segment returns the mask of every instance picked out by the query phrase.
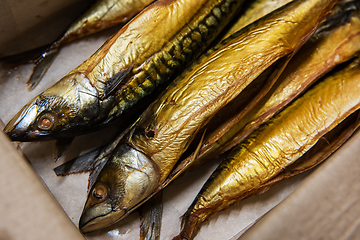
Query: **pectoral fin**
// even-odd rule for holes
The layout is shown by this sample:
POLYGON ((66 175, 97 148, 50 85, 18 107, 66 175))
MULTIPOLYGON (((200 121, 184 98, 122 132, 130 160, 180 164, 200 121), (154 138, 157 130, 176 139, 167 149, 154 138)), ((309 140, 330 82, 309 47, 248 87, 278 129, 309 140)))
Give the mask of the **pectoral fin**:
POLYGON ((55 148, 53 155, 55 162, 60 158, 69 147, 71 144, 74 138, 67 138, 63 139, 59 139, 56 141, 55 148))
POLYGON ((102 160, 101 160, 97 158, 103 149, 103 147, 100 147, 93 150, 67 162, 55 168, 54 171, 57 176, 67 176, 67 175, 79 173, 93 171, 95 168, 102 160))
POLYGON ((140 228, 140 239, 143 240, 156 240, 160 239, 160 235, 162 215, 162 191, 161 191, 155 195, 142 205, 139 207, 140 219, 141 223, 140 228))
POLYGON ((111 78, 107 80, 104 84, 105 84, 103 91, 99 96, 101 100, 103 100, 109 96, 120 84, 126 86, 127 84, 127 82, 125 82, 126 77, 131 70, 132 70, 132 66, 129 66, 127 69, 123 70, 122 70, 117 73, 111 78))

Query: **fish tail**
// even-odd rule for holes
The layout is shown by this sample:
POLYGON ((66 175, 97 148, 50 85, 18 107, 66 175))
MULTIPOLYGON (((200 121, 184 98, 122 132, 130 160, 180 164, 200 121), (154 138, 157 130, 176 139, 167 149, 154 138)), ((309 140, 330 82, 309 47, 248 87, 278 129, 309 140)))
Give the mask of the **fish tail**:
POLYGON ((204 208, 206 209, 199 209, 195 211, 190 211, 188 210, 182 217, 182 224, 181 222, 182 228, 180 234, 174 237, 173 240, 191 240, 196 236, 199 231, 202 224, 204 222, 211 216, 214 211, 210 209, 204 208))

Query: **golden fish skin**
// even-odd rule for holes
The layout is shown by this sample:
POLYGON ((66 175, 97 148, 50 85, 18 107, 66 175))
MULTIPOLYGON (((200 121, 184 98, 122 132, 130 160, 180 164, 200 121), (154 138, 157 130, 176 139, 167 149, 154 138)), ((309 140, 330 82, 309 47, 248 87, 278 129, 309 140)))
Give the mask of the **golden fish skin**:
POLYGON ((137 207, 156 190, 167 177, 182 154, 186 149, 195 135, 219 110, 236 97, 254 79, 273 65, 280 65, 271 76, 275 79, 293 53, 310 37, 332 8, 335 1, 310 1, 295 1, 285 9, 280 10, 270 15, 261 22, 251 26, 230 39, 224 42, 203 57, 170 85, 165 93, 146 110, 117 147, 122 151, 115 150, 99 174, 94 185, 91 189, 81 217, 79 225, 82 232, 90 232, 110 225, 121 219, 137 207), (107 192, 99 196, 99 192, 107 192), (139 158, 141 161, 132 161, 139 158), (126 186, 121 188, 115 186, 126 186))
POLYGON ((213 0, 209 1, 177 0, 161 0, 152 4, 134 18, 117 33, 110 38, 102 47, 89 58, 59 81, 29 102, 5 127, 5 131, 12 140, 23 141, 31 141, 73 137, 102 127, 150 100, 145 99, 162 84, 174 78, 180 71, 200 54, 221 31, 241 5, 243 1, 233 0, 213 0))
MULTIPOLYGON (((272 1, 262 0, 256 0, 254 1, 248 2, 244 5, 240 11, 230 24, 230 28, 225 30, 222 36, 222 40, 224 40, 233 34, 262 17, 291 1, 289 0, 276 0, 272 1)), ((170 183, 174 179, 188 169, 189 166, 195 167, 201 164, 206 161, 208 154, 212 159, 214 155, 218 154, 217 148, 221 145, 216 142, 214 143, 221 134, 224 134, 224 131, 219 130, 215 130, 213 135, 207 128, 205 139, 201 144, 201 147, 199 153, 194 152, 179 164, 177 166, 162 185, 164 187, 170 183), (212 148, 209 151, 208 148, 212 148)), ((220 113, 221 122, 223 122, 224 117, 220 113)), ((231 109, 230 109, 231 112, 236 111, 231 109)), ((220 123, 217 123, 216 126, 220 125, 220 123)))
POLYGON ((326 78, 280 113, 253 133, 242 143, 236 147, 214 172, 205 184, 190 207, 185 214, 184 220, 185 224, 180 236, 184 239, 192 239, 199 229, 201 223, 205 221, 209 216, 240 200, 250 192, 257 189, 277 175, 285 168, 293 163, 313 146, 324 135, 329 132, 347 117, 360 108, 360 98, 358 93, 360 89, 360 66, 358 59, 345 69, 326 78))
POLYGON ((98 0, 95 4, 76 20, 71 24, 63 36, 59 40, 54 43, 54 45, 58 45, 67 43, 74 40, 105 29, 120 23, 125 23, 152 2, 155 0, 98 0))
POLYGON ((274 0, 270 1, 266 0, 255 0, 247 3, 243 6, 242 10, 241 10, 238 18, 233 20, 234 23, 231 26, 226 32, 224 35, 223 39, 225 39, 241 29, 254 22, 260 18, 282 6, 292 1, 290 0, 274 0))
POLYGON ((333 5, 333 2, 323 2, 318 5, 316 1, 296 1, 288 8, 296 12, 302 12, 293 15, 279 11, 268 17, 264 21, 236 34, 210 55, 205 58, 182 77, 167 89, 173 88, 173 90, 165 92, 163 96, 144 112, 134 129, 129 141, 131 145, 143 152, 160 166, 161 172, 161 179, 164 180, 176 162, 185 150, 198 130, 203 126, 223 107, 237 96, 258 76, 264 71, 282 58, 292 54, 315 29, 320 21, 322 21, 333 5), (297 22, 296 17, 307 15, 319 15, 318 19, 305 17, 297 22))
POLYGON ((263 123, 268 120, 298 96, 322 76, 336 66, 352 58, 354 54, 360 51, 360 10, 355 6, 355 2, 342 4, 337 6, 343 10, 336 10, 336 15, 328 17, 328 19, 291 60, 269 93, 248 113, 237 121, 233 120, 228 124, 223 124, 220 129, 214 130, 215 134, 209 135, 207 140, 204 143, 199 156, 199 161, 204 161, 228 150, 238 144, 263 123), (218 131, 227 132, 220 137, 218 131))
POLYGON ((286 178, 289 178, 311 169, 320 164, 345 143, 358 129, 360 125, 360 111, 358 110, 345 119, 329 132, 324 135, 312 148, 303 155, 293 164, 286 168, 275 177, 261 186, 259 189, 254 192, 249 192, 248 196, 257 193, 262 193, 268 190, 272 186, 278 182, 286 178))
POLYGON ((155 0, 98 0, 83 14, 70 25, 61 38, 56 41, 38 57, 31 61, 35 63, 32 74, 27 82, 28 88, 31 90, 35 88, 47 71, 58 52, 61 47, 66 44, 75 40, 111 27, 117 24, 125 23, 148 5, 155 0))

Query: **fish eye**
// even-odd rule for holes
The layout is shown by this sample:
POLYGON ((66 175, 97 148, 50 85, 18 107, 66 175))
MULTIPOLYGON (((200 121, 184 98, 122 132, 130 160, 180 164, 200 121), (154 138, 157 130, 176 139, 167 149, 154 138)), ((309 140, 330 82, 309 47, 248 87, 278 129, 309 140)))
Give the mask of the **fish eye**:
POLYGON ((104 183, 98 182, 95 186, 92 192, 92 198, 98 202, 104 201, 107 198, 108 194, 108 188, 104 183))
POLYGON ((49 113, 45 113, 38 119, 37 123, 37 127, 42 130, 50 130, 54 127, 55 123, 55 118, 53 114, 49 113))

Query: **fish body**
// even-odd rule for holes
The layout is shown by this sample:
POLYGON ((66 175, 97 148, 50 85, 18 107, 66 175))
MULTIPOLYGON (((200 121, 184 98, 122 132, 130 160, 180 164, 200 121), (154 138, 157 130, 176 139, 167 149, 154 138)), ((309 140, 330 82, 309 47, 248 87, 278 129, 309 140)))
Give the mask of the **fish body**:
POLYGON ((83 14, 70 25, 64 34, 59 40, 54 43, 54 45, 61 45, 65 44, 74 40, 105 29, 120 23, 126 23, 134 16, 155 0, 99 0, 93 5, 83 14))
MULTIPOLYGON (((210 123, 206 125, 207 130, 204 136, 205 140, 201 141, 201 145, 199 151, 196 150, 183 160, 177 166, 162 185, 164 187, 170 183, 174 179, 190 167, 194 168, 199 165, 203 164, 207 159, 211 158, 220 153, 219 149, 227 136, 225 136, 218 141, 218 140, 222 135, 226 134, 227 128, 222 127, 223 123, 228 117, 223 115, 223 112, 239 112, 238 115, 243 115, 246 110, 243 107, 243 111, 230 107, 218 113, 214 118, 219 119, 215 124, 213 120, 210 123), (216 125, 216 130, 208 129, 208 125, 216 125)), ((221 37, 222 40, 224 40, 248 25, 263 17, 273 11, 291 1, 289 0, 277 0, 273 1, 261 0, 254 0, 256 1, 247 2, 225 30, 221 37)), ((261 96, 252 97, 247 95, 245 96, 238 96, 237 99, 247 99, 251 98, 260 100, 261 96)), ((265 86, 260 86, 257 92, 266 91, 265 86)), ((242 107, 242 103, 234 104, 242 107)), ((229 119, 233 124, 235 124, 233 120, 229 119)), ((237 100, 236 100, 238 102, 242 102, 237 100)))
MULTIPOLYGON (((270 1, 260 0, 256 0, 247 3, 241 8, 239 12, 229 24, 231 27, 223 31, 226 33, 219 36, 224 40, 232 34, 238 31, 244 27, 274 10, 280 7, 289 2, 289 0, 282 0, 270 1)), ((74 173, 86 171, 90 171, 93 167, 85 167, 84 166, 84 162, 79 160, 79 158, 71 160, 67 163, 60 166, 55 169, 56 174, 62 176, 74 173)), ((92 162, 96 162, 95 158, 101 158, 101 156, 92 155, 92 157, 87 157, 87 162, 92 166, 92 162)), ((113 142, 112 146, 116 146, 122 137, 120 137, 113 142)), ((113 147, 110 147, 106 152, 113 150, 113 147)), ((209 145, 205 141, 204 145, 209 145)), ((181 170, 181 172, 186 169, 185 168, 181 170)), ((109 155, 109 153, 105 153, 107 154, 102 155, 109 155)), ((80 158, 83 159, 83 157, 80 158)), ((89 165, 85 164, 87 166, 89 165)), ((92 177, 89 178, 92 179, 92 177)))
POLYGON ((254 22, 260 18, 282 6, 292 1, 290 0, 274 0, 270 1, 266 0, 253 0, 255 1, 251 1, 247 2, 241 10, 239 15, 233 20, 233 24, 231 24, 224 35, 222 39, 225 39, 235 33, 241 29, 254 22))
POLYGON ((316 144, 324 135, 332 130, 346 118, 359 109, 360 105, 360 99, 358 95, 360 88, 360 67, 358 59, 341 71, 326 78, 281 112, 254 132, 243 142, 238 145, 213 173, 205 184, 184 216, 184 227, 181 233, 176 239, 192 239, 196 234, 201 224, 211 215, 248 196, 250 192, 257 190, 292 164, 316 144))
POLYGON ((4 130, 12 140, 23 141, 34 141, 73 137, 100 128, 122 116, 126 117, 125 113, 149 100, 144 98, 153 92, 162 84, 175 77, 180 71, 200 54, 222 30, 242 4, 242 0, 219 0, 205 1, 179 0, 175 1, 167 0, 161 0, 152 4, 134 18, 117 33, 108 39, 106 43, 84 62, 65 76, 59 81, 32 100, 21 109, 7 125, 4 130))
POLYGON ((72 23, 61 37, 57 40, 39 56, 32 60, 35 64, 33 71, 27 83, 30 90, 31 89, 35 88, 47 71, 61 47, 70 42, 83 37, 106 29, 121 23, 125 24, 129 20, 148 5, 155 0, 98 0, 84 13, 72 23))
POLYGON ((304 45, 301 49, 291 60, 275 84, 265 97, 260 100, 255 107, 246 114, 240 117, 237 115, 221 125, 213 131, 213 134, 209 134, 204 142, 197 161, 201 162, 220 154, 230 149, 241 142, 253 131, 289 104, 293 100, 324 75, 338 65, 352 58, 360 49, 360 14, 359 3, 353 2, 348 2, 344 4, 338 4, 335 9, 319 29, 304 45))
POLYGON ((81 231, 90 232, 110 225, 121 219, 147 199, 166 179, 176 163, 199 131, 219 110, 232 100, 255 79, 268 69, 273 70, 267 73, 269 78, 276 79, 288 61, 297 49, 309 38, 333 7, 335 1, 294 1, 292 4, 268 16, 262 22, 258 22, 241 31, 211 50, 174 81, 159 99, 148 107, 117 147, 104 166, 91 189, 79 224, 81 231))

